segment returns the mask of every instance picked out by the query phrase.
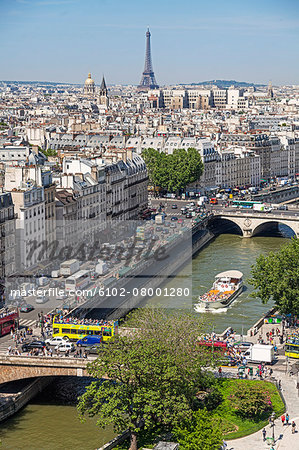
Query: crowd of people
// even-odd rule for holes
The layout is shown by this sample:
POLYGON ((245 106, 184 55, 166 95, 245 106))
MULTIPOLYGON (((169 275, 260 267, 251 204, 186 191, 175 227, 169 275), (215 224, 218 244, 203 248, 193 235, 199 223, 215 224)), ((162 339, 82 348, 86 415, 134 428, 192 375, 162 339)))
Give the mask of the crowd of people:
POLYGON ((88 319, 86 318, 80 319, 72 316, 68 317, 61 315, 57 316, 55 316, 54 321, 54 323, 61 324, 85 325, 92 326, 90 325, 103 326, 112 326, 115 322, 101 319, 88 319))
POLYGON ((12 314, 17 313, 17 310, 15 309, 10 309, 6 307, 7 308, 4 308, 0 309, 0 319, 3 318, 10 316, 12 314))
POLYGON ((200 300, 204 302, 214 302, 226 299, 230 297, 230 296, 234 291, 232 290, 223 292, 216 290, 212 290, 206 293, 201 296, 200 295, 200 300))

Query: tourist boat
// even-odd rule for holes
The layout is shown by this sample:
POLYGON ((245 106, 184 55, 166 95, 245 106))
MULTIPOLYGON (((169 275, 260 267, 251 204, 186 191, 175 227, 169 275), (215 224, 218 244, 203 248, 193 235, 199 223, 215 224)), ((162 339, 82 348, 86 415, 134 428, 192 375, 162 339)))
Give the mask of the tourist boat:
POLYGON ((204 309, 209 310, 209 309, 224 308, 228 307, 236 298, 243 290, 243 282, 242 278, 243 276, 242 272, 235 270, 231 270, 229 271, 222 272, 215 276, 215 281, 212 287, 208 292, 201 296, 199 296, 199 300, 194 309, 199 312, 204 309))

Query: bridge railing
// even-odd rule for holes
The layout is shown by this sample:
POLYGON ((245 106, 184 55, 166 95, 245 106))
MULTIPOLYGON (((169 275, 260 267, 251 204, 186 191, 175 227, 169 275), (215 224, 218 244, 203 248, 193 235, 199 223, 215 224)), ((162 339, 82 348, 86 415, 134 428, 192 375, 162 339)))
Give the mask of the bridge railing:
POLYGON ((290 220, 295 220, 295 221, 299 220, 299 213, 290 215, 282 211, 269 212, 245 211, 240 210, 232 211, 228 211, 224 209, 222 210, 214 210, 212 211, 214 216, 220 215, 231 216, 248 216, 252 217, 253 216, 257 218, 265 218, 269 217, 272 218, 276 218, 290 220))

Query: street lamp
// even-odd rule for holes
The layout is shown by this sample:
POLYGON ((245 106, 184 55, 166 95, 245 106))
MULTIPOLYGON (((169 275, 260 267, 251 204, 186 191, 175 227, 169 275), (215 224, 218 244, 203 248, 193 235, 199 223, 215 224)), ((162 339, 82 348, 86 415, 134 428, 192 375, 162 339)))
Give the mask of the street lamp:
POLYGON ((274 433, 275 423, 274 424, 275 418, 276 416, 274 410, 271 415, 269 420, 271 424, 272 430, 272 435, 273 445, 275 442, 275 437, 274 433))

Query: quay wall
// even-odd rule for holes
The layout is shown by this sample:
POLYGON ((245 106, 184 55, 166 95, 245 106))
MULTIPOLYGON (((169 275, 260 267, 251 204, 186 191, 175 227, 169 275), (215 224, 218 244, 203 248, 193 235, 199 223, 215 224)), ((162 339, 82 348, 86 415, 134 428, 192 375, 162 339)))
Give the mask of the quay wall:
MULTIPOLYGON (((210 242, 216 236, 206 228, 206 222, 195 226, 193 230, 182 235, 182 239, 176 239, 169 243, 166 248, 170 256, 163 261, 157 261, 149 260, 141 261, 139 265, 129 272, 126 276, 115 281, 109 288, 124 288, 130 293, 135 286, 139 290, 142 288, 150 288, 154 289, 160 286, 167 281, 169 276, 174 276, 186 263, 191 262, 192 256, 210 242)), ((111 298, 103 297, 95 297, 82 304, 71 313, 83 318, 87 314, 93 309, 97 316, 101 318, 101 314, 105 314, 105 318, 114 319, 118 319, 125 316, 128 312, 135 308, 147 298, 140 295, 133 296, 129 294, 122 298, 114 299, 117 303, 112 303, 111 298)))
POLYGON ((273 307, 262 316, 247 332, 247 336, 250 337, 254 336, 258 333, 260 329, 263 325, 264 323, 264 319, 269 316, 273 314, 277 311, 277 307, 273 307))
MULTIPOLYGON (((171 272, 173 274, 177 273, 191 258, 194 254, 200 250, 212 240, 216 236, 208 230, 202 230, 201 235, 197 238, 193 239, 192 251, 192 255, 190 254, 190 250, 188 247, 184 253, 180 253, 179 258, 173 258, 172 262, 167 267, 167 273, 171 272)), ((118 305, 121 310, 121 317, 123 317, 129 312, 133 309, 139 306, 142 302, 146 300, 146 297, 138 295, 140 296, 133 296, 118 305)), ((167 277, 163 276, 163 268, 161 272, 157 272, 154 276, 148 279, 148 281, 143 284, 143 288, 147 289, 150 288, 154 289, 162 285, 169 280, 167 277)))
POLYGON ((276 189, 276 191, 271 191, 267 193, 257 194, 253 195, 253 200, 256 201, 264 201, 270 203, 283 203, 288 201, 297 199, 299 196, 299 187, 297 184, 296 186, 292 186, 288 187, 287 188, 283 187, 276 189))
POLYGON ((18 392, 15 394, 4 394, 0 392, 0 422, 1 422, 12 416, 28 403, 34 397, 53 381, 54 377, 40 377, 33 380, 28 381, 28 384, 18 392))

